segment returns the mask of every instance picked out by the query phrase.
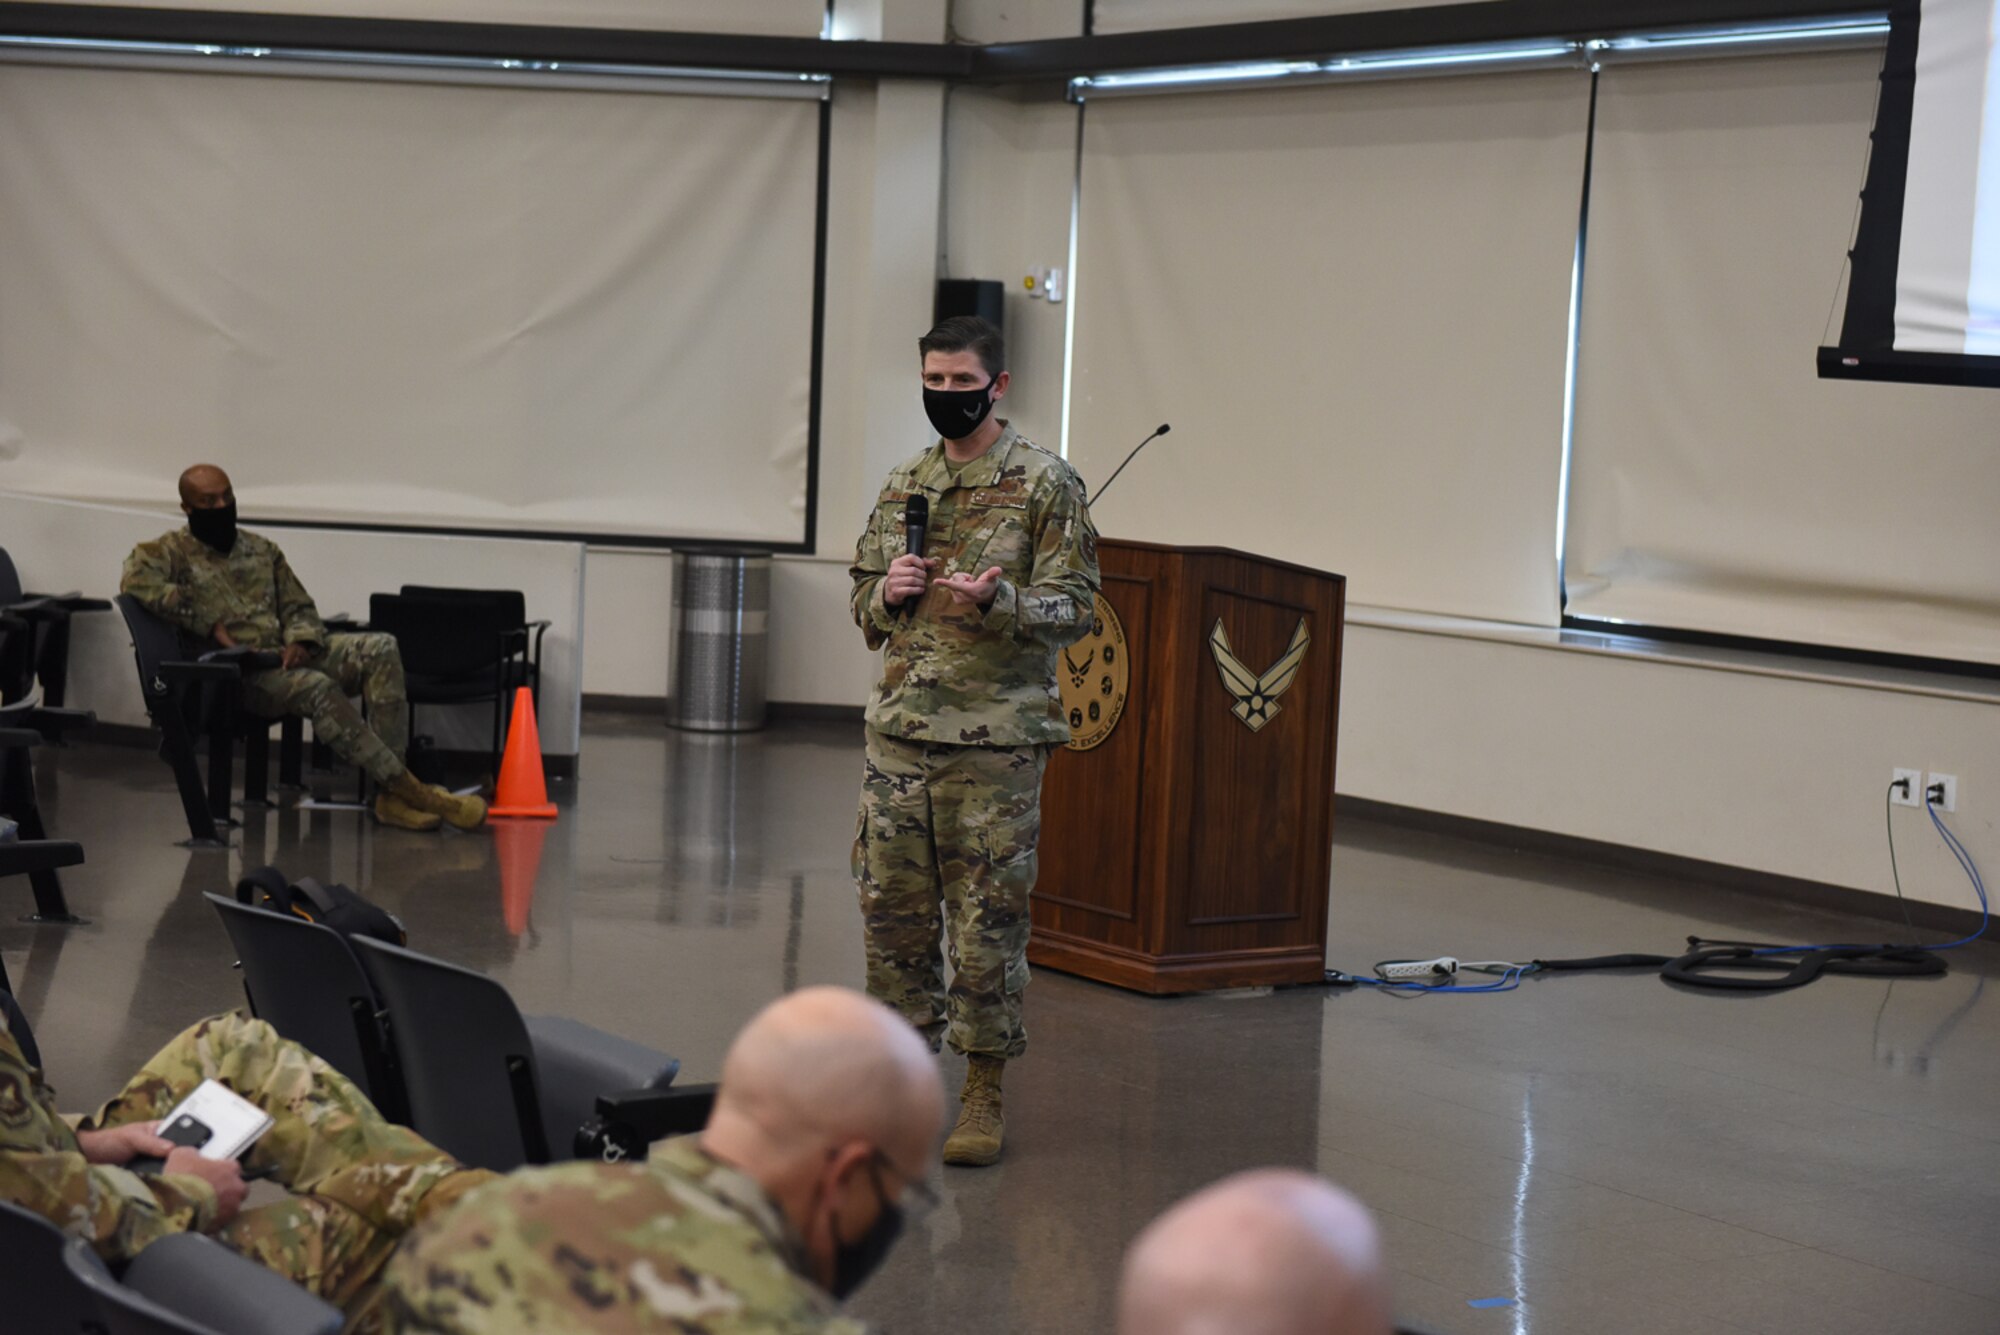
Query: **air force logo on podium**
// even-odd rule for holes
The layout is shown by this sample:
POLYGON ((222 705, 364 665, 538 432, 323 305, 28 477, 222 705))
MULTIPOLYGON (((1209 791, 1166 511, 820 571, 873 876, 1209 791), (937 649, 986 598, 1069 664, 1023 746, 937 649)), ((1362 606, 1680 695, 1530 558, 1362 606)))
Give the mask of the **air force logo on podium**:
POLYGON ((1235 657, 1222 622, 1218 617, 1208 639, 1225 688, 1236 701, 1232 711, 1253 732, 1261 730, 1279 710, 1278 700, 1292 685, 1301 668, 1310 641, 1305 619, 1301 618, 1285 653, 1262 675, 1254 674, 1235 657))

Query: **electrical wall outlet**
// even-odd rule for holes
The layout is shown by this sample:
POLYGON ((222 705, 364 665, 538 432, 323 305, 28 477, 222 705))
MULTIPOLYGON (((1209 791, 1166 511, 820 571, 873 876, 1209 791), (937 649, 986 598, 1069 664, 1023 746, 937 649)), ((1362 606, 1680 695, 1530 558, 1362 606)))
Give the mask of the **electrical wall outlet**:
POLYGON ((1953 775, 1933 772, 1928 775, 1926 783, 1927 799, 1941 811, 1947 813, 1955 813, 1957 797, 1957 778, 1953 775), (1933 788, 1942 788, 1941 795, 1933 797, 1929 795, 1933 788))
POLYGON ((1894 804, 1920 808, 1923 803, 1924 777, 1923 771, 1917 769, 1895 768, 1892 772, 1892 786, 1889 796, 1894 804), (1898 783, 1904 784, 1901 788, 1893 787, 1898 783))

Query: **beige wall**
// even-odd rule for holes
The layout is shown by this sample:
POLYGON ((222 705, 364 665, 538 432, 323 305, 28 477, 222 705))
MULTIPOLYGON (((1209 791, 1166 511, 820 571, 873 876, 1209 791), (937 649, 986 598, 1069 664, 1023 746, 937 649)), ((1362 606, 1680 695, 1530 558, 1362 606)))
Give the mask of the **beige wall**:
POLYGON ((1081 35, 1085 0, 953 0, 950 15, 951 31, 955 40, 983 44, 1024 41, 1081 35))
MULTIPOLYGON (((1345 794, 1886 893, 1893 891, 1884 832, 1884 791, 1895 766, 1956 774, 1960 808, 1949 822, 1978 858, 1999 863, 2000 707, 1895 691, 1350 624, 1346 637, 1337 790, 1345 794)), ((1895 809, 1905 894, 1923 901, 1970 907, 1971 890, 1919 809, 1895 809)), ((1655 948, 1641 942, 1605 942, 1605 950, 1655 948)))

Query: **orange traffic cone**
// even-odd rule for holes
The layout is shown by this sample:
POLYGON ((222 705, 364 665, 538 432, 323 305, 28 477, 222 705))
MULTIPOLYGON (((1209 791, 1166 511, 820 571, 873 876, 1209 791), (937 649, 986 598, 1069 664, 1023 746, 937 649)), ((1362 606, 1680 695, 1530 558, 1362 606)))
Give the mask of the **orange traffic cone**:
POLYGON ((554 819, 558 809, 548 799, 531 690, 519 686, 493 803, 488 808, 488 818, 524 817, 554 819))

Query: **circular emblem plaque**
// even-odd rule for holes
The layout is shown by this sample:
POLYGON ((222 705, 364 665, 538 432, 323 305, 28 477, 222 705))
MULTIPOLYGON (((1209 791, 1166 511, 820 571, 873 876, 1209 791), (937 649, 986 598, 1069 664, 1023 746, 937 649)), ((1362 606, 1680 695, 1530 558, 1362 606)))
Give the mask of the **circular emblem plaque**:
POLYGON ((1087 752, 1106 741, 1119 722, 1129 694, 1131 669, 1125 630, 1110 604, 1100 592, 1094 598, 1092 626, 1088 635, 1060 651, 1057 668, 1062 703, 1072 731, 1068 749, 1087 752))

